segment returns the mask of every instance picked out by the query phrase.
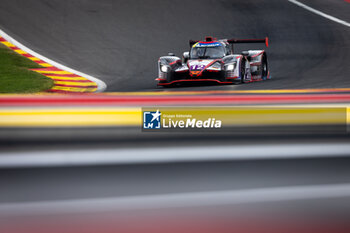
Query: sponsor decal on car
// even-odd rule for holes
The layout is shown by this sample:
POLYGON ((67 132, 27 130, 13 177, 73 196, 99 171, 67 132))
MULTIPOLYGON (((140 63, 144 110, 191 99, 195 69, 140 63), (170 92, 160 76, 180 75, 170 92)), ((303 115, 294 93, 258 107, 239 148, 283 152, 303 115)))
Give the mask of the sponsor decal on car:
POLYGON ((197 42, 199 43, 194 44, 193 47, 217 47, 222 46, 219 42, 205 43, 197 42))

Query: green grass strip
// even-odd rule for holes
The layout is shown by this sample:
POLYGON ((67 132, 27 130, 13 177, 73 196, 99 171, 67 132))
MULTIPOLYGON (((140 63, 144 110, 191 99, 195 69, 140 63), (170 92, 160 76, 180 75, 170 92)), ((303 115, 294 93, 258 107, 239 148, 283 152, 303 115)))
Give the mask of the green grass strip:
POLYGON ((53 85, 53 80, 33 71, 28 69, 40 68, 44 68, 27 58, 16 53, 10 49, 0 43, 0 93, 35 93, 44 91, 50 89, 53 85))

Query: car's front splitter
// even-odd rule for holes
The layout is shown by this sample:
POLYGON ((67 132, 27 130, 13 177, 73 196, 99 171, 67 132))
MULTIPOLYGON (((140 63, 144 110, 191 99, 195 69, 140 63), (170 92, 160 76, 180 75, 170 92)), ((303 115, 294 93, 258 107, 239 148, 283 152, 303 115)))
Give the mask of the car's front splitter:
POLYGON ((158 86, 166 86, 178 83, 184 83, 188 82, 186 83, 195 82, 215 82, 221 84, 231 84, 235 82, 229 81, 222 81, 214 79, 184 79, 182 80, 176 80, 166 83, 158 83, 158 86))

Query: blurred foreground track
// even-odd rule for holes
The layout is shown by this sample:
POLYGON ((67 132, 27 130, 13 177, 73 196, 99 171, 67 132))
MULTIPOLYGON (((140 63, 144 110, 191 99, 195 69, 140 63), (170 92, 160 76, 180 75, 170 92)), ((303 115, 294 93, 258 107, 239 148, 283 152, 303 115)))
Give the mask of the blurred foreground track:
POLYGON ((215 114, 228 125, 232 126, 249 125, 253 126, 294 125, 308 125, 332 124, 345 125, 349 122, 348 111, 349 113, 350 94, 348 89, 323 89, 311 92, 307 90, 299 90, 291 95, 292 90, 284 90, 287 94, 265 91, 260 94, 244 93, 229 93, 210 95, 206 92, 178 93, 172 95, 156 92, 151 92, 143 95, 139 93, 111 93, 78 95, 57 95, 53 94, 27 95, 0 95, 0 127, 110 127, 142 127, 142 107, 147 107, 155 110, 161 108, 175 114, 179 113, 183 114, 190 113, 204 117, 209 116, 211 112, 215 114))

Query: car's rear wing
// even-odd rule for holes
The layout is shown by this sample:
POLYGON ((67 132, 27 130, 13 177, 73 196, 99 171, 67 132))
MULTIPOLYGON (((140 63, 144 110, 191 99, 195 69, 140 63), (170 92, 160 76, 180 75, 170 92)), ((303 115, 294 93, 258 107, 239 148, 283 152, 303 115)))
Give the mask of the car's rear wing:
POLYGON ((227 42, 231 44, 240 43, 265 43, 266 47, 270 46, 269 45, 269 41, 267 36, 265 39, 227 39, 227 42))
MULTIPOLYGON (((265 44, 268 48, 269 44, 269 41, 267 36, 265 39, 227 39, 226 41, 231 44, 240 43, 265 43, 265 44)), ((189 40, 189 43, 190 47, 191 47, 198 42, 201 42, 198 40, 189 40)), ((216 40, 216 38, 210 37, 206 37, 205 40, 206 42, 210 42, 211 41, 216 40)))

